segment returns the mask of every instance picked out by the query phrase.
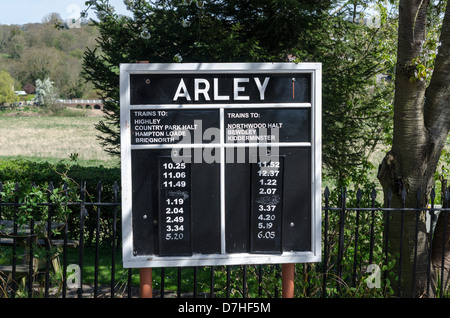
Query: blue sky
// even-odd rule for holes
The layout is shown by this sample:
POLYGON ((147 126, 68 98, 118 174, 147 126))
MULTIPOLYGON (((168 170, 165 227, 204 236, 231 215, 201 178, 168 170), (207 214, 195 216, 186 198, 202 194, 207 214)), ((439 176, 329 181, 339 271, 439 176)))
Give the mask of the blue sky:
MULTIPOLYGON (((38 23, 42 22, 43 17, 53 12, 59 13, 63 19, 71 18, 85 8, 85 4, 86 0, 0 0, 0 24, 7 24, 5 25, 15 24, 38 23)), ((110 2, 115 8, 117 13, 126 14, 126 10, 122 0, 110 0, 110 2)), ((94 12, 90 11, 88 14, 88 18, 95 18, 96 17, 94 12)))

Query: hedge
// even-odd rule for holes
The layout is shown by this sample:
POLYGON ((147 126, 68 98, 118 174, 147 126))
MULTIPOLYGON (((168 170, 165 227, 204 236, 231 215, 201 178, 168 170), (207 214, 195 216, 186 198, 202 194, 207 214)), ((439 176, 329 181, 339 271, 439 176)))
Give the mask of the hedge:
POLYGON ((102 200, 111 200, 112 188, 115 181, 120 185, 120 168, 107 168, 102 166, 94 167, 87 167, 81 166, 75 163, 71 164, 51 164, 44 162, 37 162, 21 159, 15 160, 0 160, 0 183, 11 182, 18 183, 21 189, 27 189, 34 183, 37 185, 43 185, 52 182, 56 187, 61 185, 63 181, 62 175, 65 175, 79 185, 83 182, 86 182, 86 190, 90 195, 95 197, 98 182, 101 182, 103 186, 102 196, 102 200))

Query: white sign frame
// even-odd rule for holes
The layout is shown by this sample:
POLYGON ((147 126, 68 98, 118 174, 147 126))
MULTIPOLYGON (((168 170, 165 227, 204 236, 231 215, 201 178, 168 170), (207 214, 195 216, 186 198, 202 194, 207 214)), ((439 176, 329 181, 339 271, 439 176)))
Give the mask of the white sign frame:
MULTIPOLYGON (((304 263, 321 261, 321 161, 322 97, 322 67, 320 63, 183 63, 158 64, 120 64, 120 113, 122 184, 122 221, 123 267, 131 268, 232 265, 261 264, 304 263), (131 150, 139 148, 162 149, 175 145, 131 145, 130 104, 130 74, 222 74, 293 73, 311 73, 311 103, 299 105, 295 103, 289 104, 247 104, 242 105, 230 104, 207 104, 208 108, 218 108, 222 110, 228 107, 262 108, 285 107, 311 107, 311 143, 289 143, 289 146, 311 146, 311 157, 311 244, 312 250, 305 252, 283 252, 282 254, 226 253, 224 233, 225 221, 223 167, 221 173, 222 182, 221 187, 221 202, 222 246, 220 254, 196 254, 185 256, 133 255, 132 204, 132 175, 131 150)), ((203 106, 198 104, 175 104, 171 105, 151 105, 151 109, 197 109, 203 106)), ((225 165, 223 159, 221 165, 225 165)))

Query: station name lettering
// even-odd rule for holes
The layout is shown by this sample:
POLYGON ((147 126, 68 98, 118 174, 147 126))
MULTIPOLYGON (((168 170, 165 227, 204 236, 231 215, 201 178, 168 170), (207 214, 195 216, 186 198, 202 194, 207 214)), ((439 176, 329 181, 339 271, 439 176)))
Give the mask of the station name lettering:
POLYGON ((193 92, 189 93, 188 89, 183 78, 181 78, 172 101, 178 101, 179 98, 184 98, 188 101, 199 101, 201 94, 206 101, 210 101, 211 97, 215 101, 242 100, 250 100, 245 84, 253 80, 259 92, 259 97, 261 101, 265 99, 265 92, 270 79, 269 77, 266 77, 263 82, 257 77, 253 78, 233 78, 232 88, 233 92, 232 96, 219 94, 219 88, 220 84, 218 78, 214 78, 212 84, 210 83, 209 79, 195 78, 193 92), (212 92, 210 91, 212 86, 212 92))

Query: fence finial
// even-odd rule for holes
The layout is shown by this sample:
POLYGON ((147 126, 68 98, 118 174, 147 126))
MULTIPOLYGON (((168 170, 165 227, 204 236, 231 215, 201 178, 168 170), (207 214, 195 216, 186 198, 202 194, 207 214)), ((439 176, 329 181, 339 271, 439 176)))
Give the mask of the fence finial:
POLYGON ((376 199, 377 195, 377 191, 373 188, 371 192, 371 198, 374 202, 376 199))
POLYGON ((356 193, 357 204, 359 204, 362 198, 362 191, 359 187, 356 193))
POLYGON ((405 203, 407 194, 406 187, 403 187, 401 194, 402 202, 405 203))
POLYGON ((115 181, 113 185, 113 190, 116 195, 118 193, 120 189, 117 182, 115 181))
POLYGON ((102 191, 102 185, 101 181, 99 181, 96 187, 96 191, 98 192, 102 191))
POLYGON ((328 187, 327 186, 324 192, 324 195, 326 199, 328 199, 330 195, 330 191, 328 187))
POLYGON ((421 194, 422 196, 421 191, 421 189, 419 188, 416 195, 417 202, 419 202, 421 199, 421 194))

